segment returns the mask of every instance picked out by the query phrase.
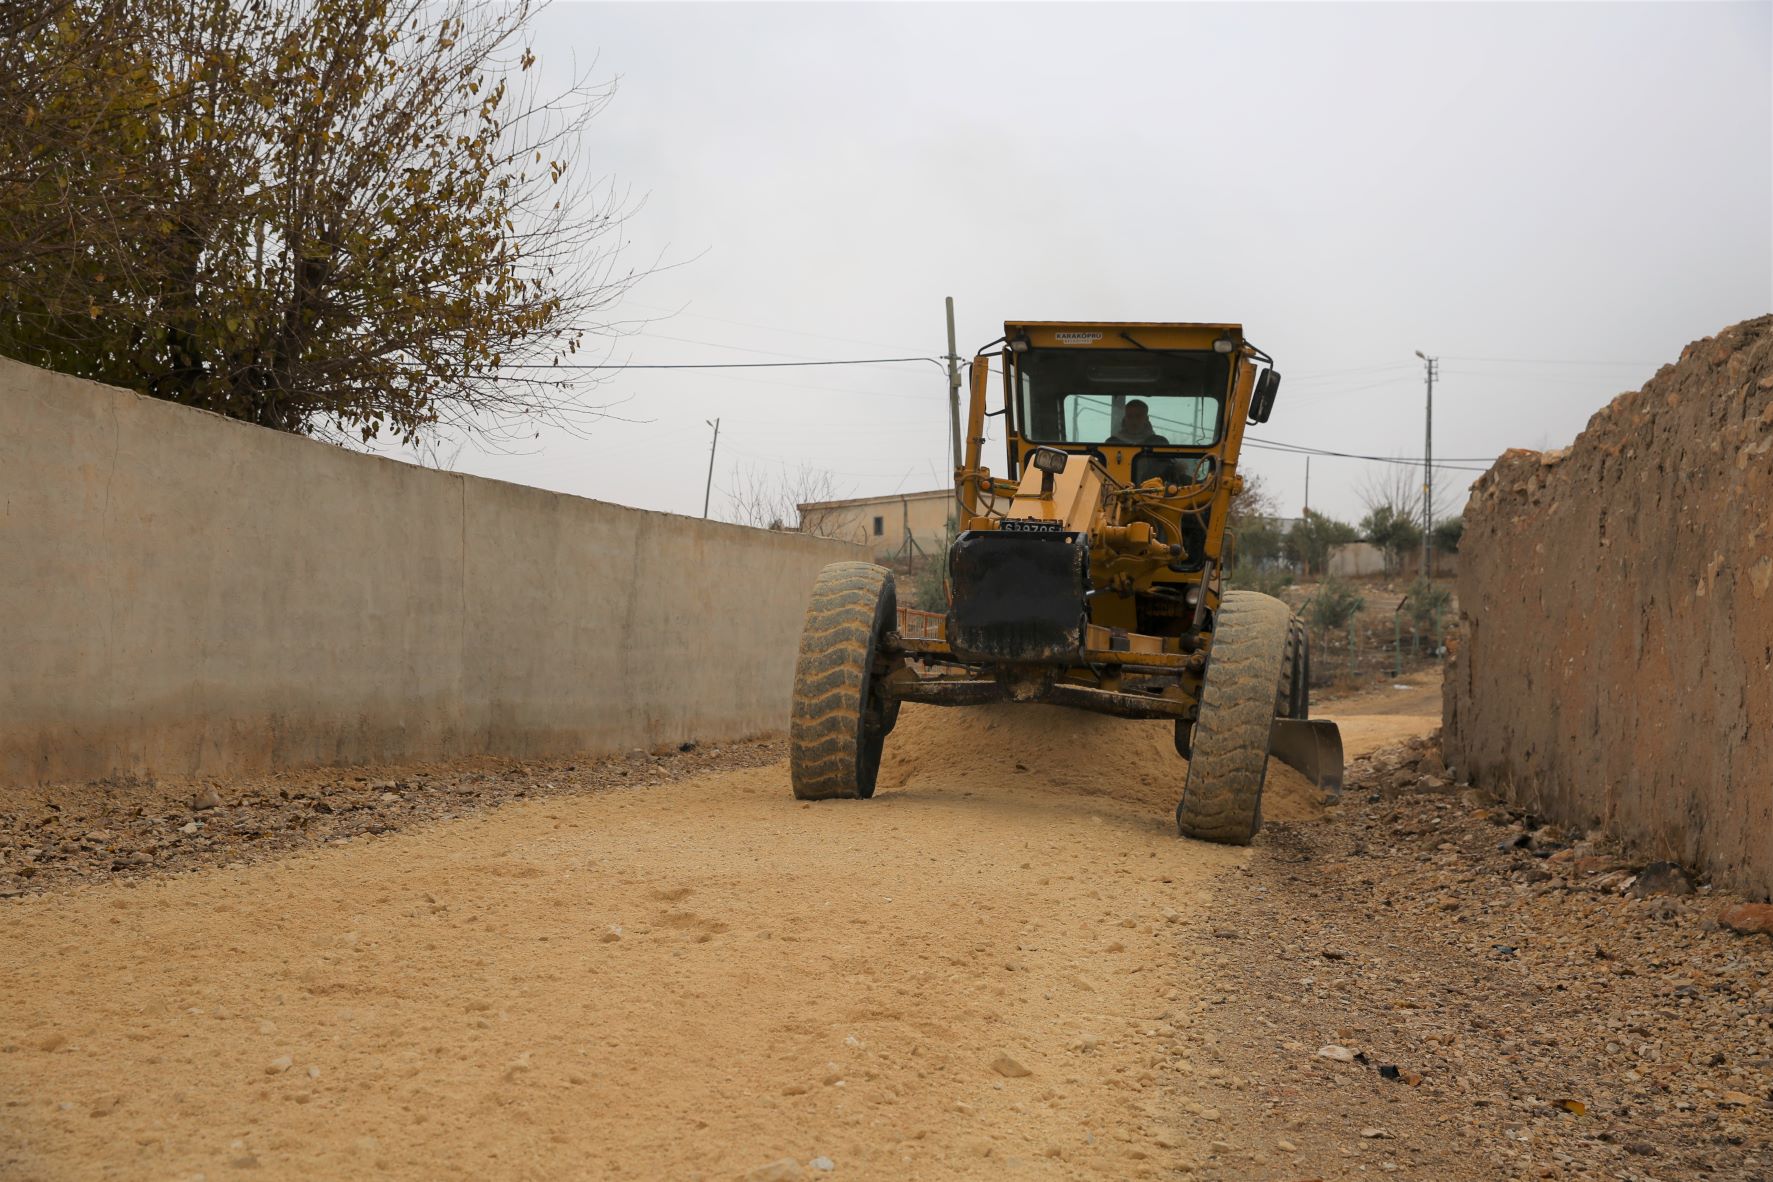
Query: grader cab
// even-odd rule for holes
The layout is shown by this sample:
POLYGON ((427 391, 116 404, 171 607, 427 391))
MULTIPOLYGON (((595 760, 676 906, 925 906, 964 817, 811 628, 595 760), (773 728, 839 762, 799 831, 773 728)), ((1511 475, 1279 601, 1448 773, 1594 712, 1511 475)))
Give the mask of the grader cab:
POLYGON ((1177 752, 1189 762, 1176 818, 1183 836, 1247 845, 1259 827, 1267 758, 1271 752, 1330 792, 1340 789, 1343 751, 1335 724, 1308 718, 1308 633, 1281 600, 1223 586, 1232 542, 1227 526, 1245 425, 1268 420, 1280 385, 1272 360, 1231 324, 1127 323, 1009 323, 998 351, 973 360, 963 466, 956 473, 958 533, 949 555, 946 613, 899 608, 891 571, 862 561, 831 564, 816 579, 798 661, 790 735, 791 786, 799 799, 871 797, 884 744, 904 702, 967 706, 999 701, 1040 702, 1173 724, 1177 752), (1001 416, 1005 468, 996 476, 985 464, 986 421, 1001 416), (999 409, 986 408, 994 373, 1002 386, 999 409))

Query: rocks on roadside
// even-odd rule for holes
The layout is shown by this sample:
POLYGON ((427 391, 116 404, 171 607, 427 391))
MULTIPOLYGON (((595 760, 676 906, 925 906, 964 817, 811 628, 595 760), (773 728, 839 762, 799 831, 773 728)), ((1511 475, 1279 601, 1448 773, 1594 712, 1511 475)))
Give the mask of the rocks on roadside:
POLYGON ((1008 1078, 1020 1078, 1032 1075, 1032 1071, 1007 1053, 1001 1053, 990 1062, 991 1069, 999 1075, 1008 1078))
MULTIPOLYGON (((1599 830, 1562 824, 1474 787, 1458 794, 1422 789, 1421 749, 1402 745, 1352 762, 1356 793, 1367 776, 1371 797, 1347 793, 1321 822, 1281 825, 1259 837, 1248 874, 1257 888, 1214 903, 1191 930, 1208 937, 1215 923, 1244 930, 1244 945, 1198 941, 1203 976, 1238 981, 1237 1004, 1200 1010, 1208 1047, 1191 1056, 1209 1082, 1193 1095, 1220 1108, 1226 1125, 1294 1138, 1341 1133, 1342 1144, 1307 1145, 1307 1153, 1366 1154, 1367 1169, 1432 1177, 1649 1178, 1684 1181, 1772 1176, 1773 1047, 1763 1035, 1773 996, 1773 944, 1719 930, 1773 934, 1773 904, 1738 904, 1679 864, 1634 857, 1599 830), (1249 1082, 1276 1079, 1286 1085, 1248 1094, 1249 1082)), ((1312 1169, 1272 1174, 1255 1167, 1228 1177, 1307 1177, 1312 1169)))
POLYGON ((1656 895, 1688 895, 1694 892, 1695 882, 1685 869, 1673 862, 1660 861, 1649 864, 1640 871, 1626 892, 1635 898, 1645 898, 1656 895))
POLYGON ((1758 934, 1773 935, 1773 903, 1749 903, 1745 902, 1727 906, 1716 916, 1719 926, 1740 934, 1758 934))
POLYGON ((517 765, 481 757, 401 767, 396 778, 335 767, 300 768, 224 780, 160 781, 129 776, 45 788, 41 808, 0 810, 0 901, 85 883, 249 862, 297 848, 392 832, 411 825, 467 815, 520 799, 652 786, 723 769, 768 766, 784 757, 784 740, 767 738, 719 746, 668 747, 663 754, 616 755, 593 761, 536 760, 517 765))

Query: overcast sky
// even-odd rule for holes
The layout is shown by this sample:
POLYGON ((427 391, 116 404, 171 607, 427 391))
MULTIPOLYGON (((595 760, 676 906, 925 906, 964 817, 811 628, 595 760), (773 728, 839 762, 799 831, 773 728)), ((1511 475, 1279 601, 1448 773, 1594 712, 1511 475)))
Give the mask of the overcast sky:
MULTIPOLYGON (((1492 457, 1508 446, 1560 447, 1615 393, 1638 386, 1690 341, 1773 308, 1773 4, 721 5, 560 3, 539 18, 536 43, 548 79, 588 66, 619 89, 589 130, 581 165, 646 197, 626 228, 628 260, 680 264, 639 284, 619 314, 656 320, 617 351, 635 364, 941 354, 944 295, 956 297, 963 354, 999 335, 1004 319, 1235 320, 1285 375, 1275 417, 1251 437, 1353 452, 1420 457, 1423 445, 1422 350, 1445 359, 1435 394, 1436 458, 1492 457)), ((461 450, 456 469, 653 509, 700 513, 712 417, 722 419, 713 515, 724 516, 736 470, 826 469, 841 496, 932 488, 947 483, 945 379, 935 365, 827 369, 624 372, 590 395, 645 423, 604 422, 583 439, 547 432, 523 455, 461 450)), ((1371 465, 1323 457, 1311 464, 1311 506, 1356 519, 1371 465)), ((1292 514, 1305 497, 1303 458, 1253 450, 1246 460, 1292 514)), ((1436 478, 1462 490, 1477 473, 1446 471, 1436 478)))

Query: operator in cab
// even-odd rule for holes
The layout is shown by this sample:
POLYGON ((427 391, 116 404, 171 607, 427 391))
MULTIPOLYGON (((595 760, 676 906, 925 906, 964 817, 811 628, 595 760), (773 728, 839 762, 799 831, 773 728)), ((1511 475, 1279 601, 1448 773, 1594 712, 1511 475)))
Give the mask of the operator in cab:
POLYGON ((1110 445, 1137 446, 1170 446, 1169 439, 1156 433, 1151 426, 1147 404, 1143 400, 1133 399, 1126 402, 1119 430, 1104 442, 1110 445))

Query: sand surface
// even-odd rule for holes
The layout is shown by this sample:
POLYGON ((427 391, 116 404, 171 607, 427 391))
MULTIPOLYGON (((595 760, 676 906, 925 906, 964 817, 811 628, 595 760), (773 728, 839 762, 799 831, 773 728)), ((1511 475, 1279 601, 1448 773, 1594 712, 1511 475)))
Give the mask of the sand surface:
MULTIPOLYGON (((1038 707, 949 710, 906 708, 872 802, 795 803, 782 765, 714 773, 673 784, 513 803, 488 814, 311 850, 270 862, 14 899, 0 917, 0 1175, 9 1178, 732 1178, 785 1158, 824 1178, 1163 1177, 1196 1152, 1174 1122, 1193 1079, 1190 1015, 1199 992, 1182 931, 1249 857, 1247 852, 1176 839, 1171 815, 1184 771, 1165 727, 1038 707)), ((1422 715, 1364 714, 1349 753, 1426 728, 1422 715)), ((1276 764, 1266 814, 1305 817, 1315 808, 1308 785, 1276 764)))

